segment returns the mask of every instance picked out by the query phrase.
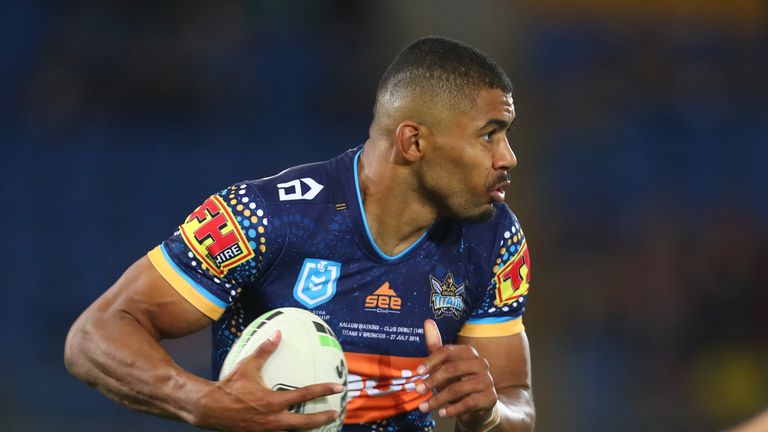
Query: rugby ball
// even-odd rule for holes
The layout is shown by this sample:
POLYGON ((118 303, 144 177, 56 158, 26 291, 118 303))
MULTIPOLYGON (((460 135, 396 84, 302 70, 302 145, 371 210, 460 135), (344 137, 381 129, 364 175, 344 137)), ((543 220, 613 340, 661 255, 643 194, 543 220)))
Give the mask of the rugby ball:
POLYGON ((313 384, 330 382, 344 385, 345 389, 342 393, 318 398, 290 407, 290 411, 305 414, 331 410, 339 411, 339 418, 332 423, 312 430, 318 432, 341 431, 347 400, 347 367, 343 351, 333 331, 324 321, 309 311, 297 308, 279 308, 265 313, 250 323, 234 343, 223 364, 220 374, 220 379, 232 372, 240 362, 251 354, 277 330, 281 331, 281 340, 276 350, 267 360, 262 370, 262 380, 267 387, 275 391, 290 390, 313 384))

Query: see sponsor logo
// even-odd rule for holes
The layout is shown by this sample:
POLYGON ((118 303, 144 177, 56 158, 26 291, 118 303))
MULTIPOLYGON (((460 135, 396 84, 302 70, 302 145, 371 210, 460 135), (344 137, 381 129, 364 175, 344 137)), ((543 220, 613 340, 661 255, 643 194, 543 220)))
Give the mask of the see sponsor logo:
POLYGON ((372 294, 366 297, 364 305, 366 311, 373 311, 381 313, 400 313, 402 302, 395 292, 390 286, 389 282, 385 282, 372 294))
POLYGON ((215 195, 208 199, 192 213, 180 227, 180 232, 185 243, 196 257, 204 263, 212 274, 216 276, 224 276, 229 269, 245 261, 254 256, 254 252, 250 247, 235 218, 229 209, 219 196, 215 195))

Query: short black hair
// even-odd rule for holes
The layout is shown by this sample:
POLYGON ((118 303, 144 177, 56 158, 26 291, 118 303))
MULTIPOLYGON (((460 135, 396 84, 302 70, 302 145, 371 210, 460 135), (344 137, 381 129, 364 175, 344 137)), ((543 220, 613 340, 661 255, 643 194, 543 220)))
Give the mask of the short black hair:
POLYGON ((442 37, 431 36, 418 39, 403 49, 387 68, 379 83, 376 100, 377 106, 389 95, 416 93, 434 99, 430 102, 444 102, 450 105, 456 105, 468 100, 474 101, 477 92, 485 88, 502 90, 506 93, 512 93, 512 85, 506 73, 488 56, 469 46, 457 41, 442 37))

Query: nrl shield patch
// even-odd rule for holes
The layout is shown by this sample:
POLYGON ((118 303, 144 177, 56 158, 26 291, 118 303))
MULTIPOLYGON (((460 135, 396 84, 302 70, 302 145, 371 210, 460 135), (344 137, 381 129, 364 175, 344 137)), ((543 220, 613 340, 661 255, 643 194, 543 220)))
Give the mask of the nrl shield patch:
POLYGON ((337 282, 341 272, 341 263, 332 261, 312 258, 305 258, 293 291, 294 298, 308 309, 311 309, 327 302, 335 295, 337 282))

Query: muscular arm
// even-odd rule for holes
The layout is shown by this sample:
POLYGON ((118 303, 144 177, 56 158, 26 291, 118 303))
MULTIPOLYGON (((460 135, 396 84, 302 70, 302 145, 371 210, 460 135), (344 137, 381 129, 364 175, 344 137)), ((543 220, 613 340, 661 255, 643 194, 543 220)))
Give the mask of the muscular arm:
POLYGON ((195 399, 210 383, 179 368, 158 342, 161 338, 173 338, 190 334, 210 324, 211 320, 192 306, 173 289, 144 257, 128 269, 118 281, 82 314, 70 329, 65 346, 65 363, 71 373, 111 398, 134 409, 192 423, 195 399))
POLYGON ((65 345, 65 363, 71 373, 111 398, 133 409, 186 422, 199 427, 236 431, 277 430, 316 427, 333 421, 337 415, 334 411, 304 415, 289 413, 286 409, 290 404, 342 391, 330 384, 319 384, 288 392, 273 392, 263 387, 259 380, 261 365, 279 344, 279 334, 263 345, 222 381, 212 382, 194 375, 178 367, 158 342, 161 338, 174 338, 190 334, 210 324, 211 320, 181 297, 155 269, 145 256, 131 266, 117 282, 85 311, 72 326, 65 345))
POLYGON ((473 346, 480 357, 485 358, 488 362, 499 402, 501 422, 493 431, 532 431, 535 423, 535 409, 532 395, 530 358, 528 340, 524 331, 515 335, 502 337, 479 338, 459 337, 456 343, 473 346))

